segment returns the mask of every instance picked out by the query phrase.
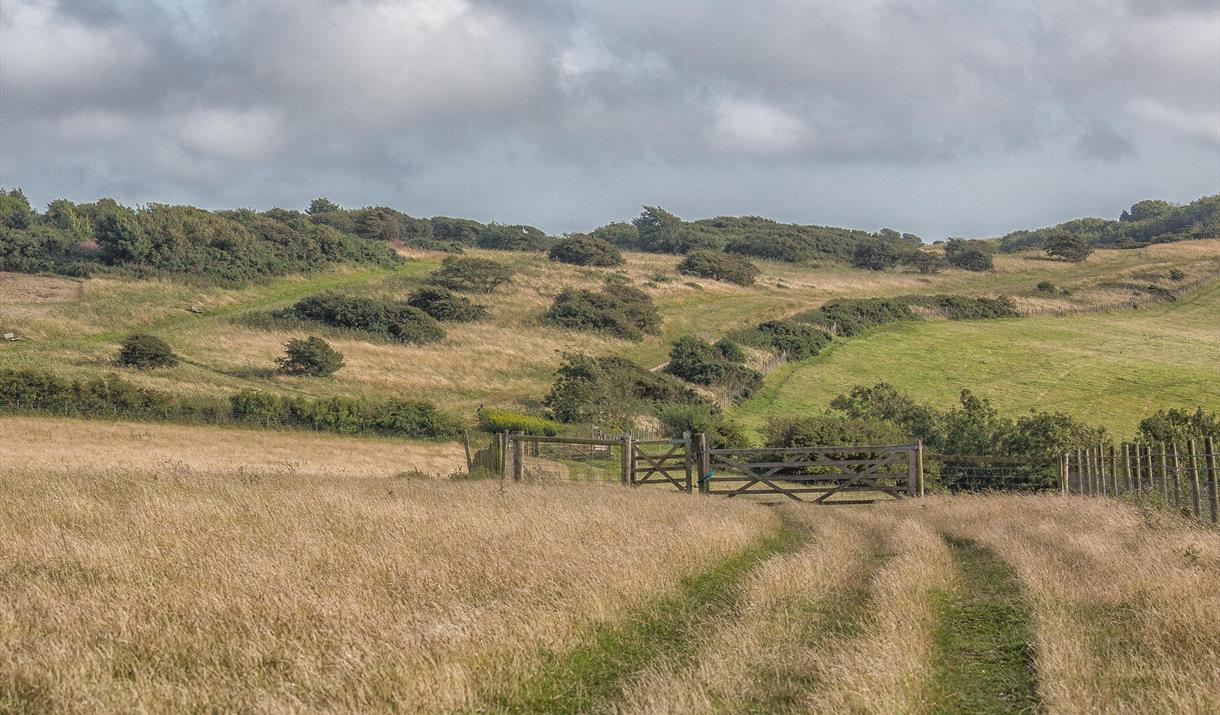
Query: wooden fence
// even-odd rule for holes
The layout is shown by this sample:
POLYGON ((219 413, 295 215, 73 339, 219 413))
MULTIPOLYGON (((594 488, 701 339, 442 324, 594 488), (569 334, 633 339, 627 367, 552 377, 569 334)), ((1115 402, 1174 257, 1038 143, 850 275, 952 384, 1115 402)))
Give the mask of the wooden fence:
POLYGON ((700 472, 699 485, 701 493, 719 495, 730 498, 744 496, 782 496, 794 501, 806 501, 818 504, 850 504, 871 503, 881 499, 895 500, 924 495, 922 444, 887 446, 867 445, 832 447, 789 448, 705 449, 703 435, 699 435, 700 472))
POLYGON ((1220 492, 1215 439, 1210 437, 1204 440, 1189 440, 1182 444, 1165 444, 1125 443, 1118 445, 1100 445, 1072 450, 1060 456, 1060 488, 1063 494, 1118 497, 1133 496, 1152 501, 1168 509, 1214 523, 1220 520, 1220 492))

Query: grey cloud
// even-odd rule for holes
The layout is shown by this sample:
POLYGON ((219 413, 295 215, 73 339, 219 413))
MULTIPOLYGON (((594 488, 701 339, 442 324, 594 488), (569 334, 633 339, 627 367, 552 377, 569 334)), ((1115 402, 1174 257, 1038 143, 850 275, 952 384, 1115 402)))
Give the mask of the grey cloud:
POLYGON ((7 0, 0 12, 0 185, 21 184, 36 201, 112 194, 127 202, 175 200, 207 205, 299 206, 318 193, 352 204, 388 203, 422 215, 446 213, 536 223, 550 230, 573 230, 632 214, 642 202, 657 202, 691 214, 757 211, 790 220, 843 223, 872 229, 889 224, 927 236, 1003 230, 1014 221, 1000 201, 1029 213, 1025 225, 1102 212, 1148 195, 1184 199, 1220 191, 1220 9, 1212 2, 1049 0, 1021 4, 915 0, 730 3, 567 0, 132 0, 7 0), (1089 181, 1089 189, 1048 188, 1047 174, 1089 181), (985 187, 994 186, 994 200, 978 201, 985 187), (1115 205, 1096 205, 1108 188, 1115 205), (1093 177, 1098 160, 1109 170, 1093 177))

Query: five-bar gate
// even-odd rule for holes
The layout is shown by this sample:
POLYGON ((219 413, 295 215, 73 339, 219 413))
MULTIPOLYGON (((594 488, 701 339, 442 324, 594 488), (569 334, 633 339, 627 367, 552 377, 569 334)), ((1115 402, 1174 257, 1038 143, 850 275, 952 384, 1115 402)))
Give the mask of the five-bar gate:
POLYGON ((699 483, 701 493, 730 497, 768 495, 779 495, 795 501, 805 501, 820 504, 850 504, 871 503, 880 499, 895 500, 923 495, 922 445, 786 448, 708 449, 701 465, 699 483))

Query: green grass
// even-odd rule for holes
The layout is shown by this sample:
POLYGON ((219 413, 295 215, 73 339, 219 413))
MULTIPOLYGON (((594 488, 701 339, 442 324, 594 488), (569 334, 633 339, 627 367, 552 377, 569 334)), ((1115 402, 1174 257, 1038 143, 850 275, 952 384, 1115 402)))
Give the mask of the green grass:
POLYGON ((475 712, 515 713, 577 713, 606 708, 617 699, 629 677, 661 658, 680 660, 690 656, 700 624, 730 611, 739 585, 751 571, 768 558, 797 549, 807 537, 804 530, 785 517, 778 531, 756 545, 724 560, 712 568, 683 580, 674 595, 653 602, 630 614, 621 623, 593 627, 582 644, 566 652, 545 654, 542 666, 532 676, 517 684, 511 692, 493 697, 475 712))
POLYGON ((945 537, 961 574, 960 584, 951 592, 939 595, 938 624, 934 637, 933 678, 931 690, 933 712, 970 714, 1038 712, 1040 708, 1031 645, 1030 609, 1023 599, 1018 580, 1005 563, 985 548, 972 541, 945 537))
POLYGON ((850 390, 853 385, 890 382, 918 400, 945 407, 953 404, 964 387, 990 399, 1000 411, 1014 416, 1034 408, 1067 413, 1092 424, 1103 424, 1121 438, 1134 433, 1140 419, 1166 407, 1220 409, 1220 282, 1196 289, 1177 301, 1141 308, 1080 315, 967 322, 927 321, 895 324, 855 338, 838 339, 818 357, 780 368, 769 376, 763 389, 734 413, 747 426, 757 430, 769 415, 824 411, 834 397, 850 390))

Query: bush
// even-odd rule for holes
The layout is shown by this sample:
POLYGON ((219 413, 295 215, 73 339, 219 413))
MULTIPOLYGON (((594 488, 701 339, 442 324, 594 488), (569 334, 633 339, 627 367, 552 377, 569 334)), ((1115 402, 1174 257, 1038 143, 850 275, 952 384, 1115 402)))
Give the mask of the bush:
POLYGON ((462 245, 473 246, 477 244, 486 227, 478 221, 467 219, 439 216, 431 218, 432 235, 436 240, 450 242, 462 245))
POLYGON ((315 336, 304 339, 290 339, 285 346, 286 354, 276 359, 279 372, 290 375, 317 377, 323 377, 331 375, 343 366, 343 356, 325 341, 315 336))
POLYGON ((1171 268, 1168 273, 1169 279, 1173 281, 1180 281, 1185 279, 1186 275, 1181 269, 1177 268, 1171 268))
POLYGON ((766 446, 783 447, 808 447, 874 445, 881 446, 907 443, 907 437, 899 426, 891 422, 877 419, 847 417, 836 415, 809 415, 805 416, 776 416, 769 418, 763 432, 766 446))
POLYGON ((570 329, 607 333, 628 340, 641 340, 644 334, 659 333, 660 317, 649 296, 642 291, 631 287, 617 284, 606 285, 600 293, 574 288, 566 288, 557 295, 552 305, 543 315, 544 322, 570 329))
POLYGON ((1167 410, 1158 410, 1155 414, 1140 421, 1136 440, 1148 442, 1159 442, 1181 444, 1190 439, 1200 441, 1210 436, 1220 441, 1220 418, 1214 413, 1206 412, 1201 408, 1197 408, 1193 413, 1187 410, 1174 408, 1167 410))
POLYGON ((626 426, 634 422, 636 416, 652 413, 660 405, 700 403, 705 401, 683 382, 669 375, 650 371, 622 358, 614 357, 592 357, 580 354, 567 354, 544 401, 556 420, 563 422, 588 422, 626 426))
POLYGON ((966 270, 978 272, 983 272, 992 270, 994 266, 993 256, 994 248, 991 244, 983 241, 949 238, 945 245, 945 255, 947 262, 953 266, 966 270))
POLYGON ((1036 291, 1040 293, 1051 294, 1055 294, 1059 291, 1057 287, 1052 281, 1042 280, 1036 286, 1036 291))
POLYGON ((918 249, 907 253, 901 258, 901 263, 914 269, 921 274, 933 274, 942 272, 949 266, 948 261, 939 254, 918 249))
POLYGON ((499 286, 510 281, 515 273, 506 266, 493 260, 471 257, 447 257, 442 261, 442 266, 431 274, 430 280, 443 287, 462 292, 492 293, 499 286))
POLYGON ((852 257, 852 265, 857 268, 879 271, 896 266, 904 254, 895 243, 870 238, 861 240, 856 244, 852 257))
POLYGON ((158 337, 145 334, 133 334, 123 339, 118 359, 121 364, 142 369, 162 367, 175 367, 178 363, 178 359, 174 354, 166 341, 158 337))
POLYGON ((1083 236, 1061 231, 1047 238, 1045 242, 1045 251, 1049 256, 1059 258, 1071 262, 1084 262, 1093 251, 1094 247, 1090 241, 1083 236))
POLYGON ((621 265, 625 262, 618 248, 605 240, 584 234, 570 234, 558 240, 548 251, 548 256, 552 260, 574 265, 608 267, 621 265))
POLYGON ((541 230, 533 226, 519 225, 507 225, 492 223, 484 227, 477 239, 478 248, 518 251, 545 251, 551 246, 552 242, 541 230))
POLYGON ((906 296, 901 299, 909 304, 922 306, 941 311, 951 320, 972 320, 1020 317, 1014 302, 1009 297, 1001 296, 995 298, 966 296, 947 294, 924 296, 906 296))
POLYGON ((527 435, 548 436, 557 436, 563 427, 558 423, 541 417, 522 414, 502 409, 482 408, 477 412, 480 425, 486 432, 522 432, 527 435))
POLYGON ((816 326, 787 319, 765 322, 752 329, 736 334, 741 342, 765 349, 785 353, 789 360, 798 360, 817 355, 821 349, 831 342, 830 334, 816 326))
POLYGON ((488 311, 485 306, 475 303, 464 296, 458 295, 442 287, 436 286, 424 286, 411 294, 406 301, 408 305, 423 311, 437 321, 460 322, 468 322, 478 320, 486 316, 488 311))
POLYGON ((689 254, 677 267, 678 273, 747 286, 754 283, 759 271, 749 260, 736 255, 715 251, 697 251, 689 254))
POLYGON ((709 447, 714 449, 737 448, 749 447, 749 442, 741 426, 736 422, 726 419, 721 411, 713 405, 703 404, 678 404, 659 407, 656 415, 662 425, 662 432, 667 438, 680 439, 686 433, 695 434, 704 433, 709 447))
POLYGON ((722 338, 713 345, 723 358, 732 363, 740 364, 744 364, 747 359, 746 353, 741 346, 728 338, 722 338))
POLYGON ((911 311, 907 302, 901 299, 867 298, 869 299, 842 299, 831 301, 817 309, 796 315, 792 319, 800 322, 818 325, 837 335, 852 336, 866 329, 893 322, 915 320, 916 316, 911 311))
POLYGON ((599 227, 590 234, 597 238, 602 239, 624 250, 638 250, 639 236, 638 230, 632 223, 618 222, 599 227))
POLYGON ((445 335, 443 330, 433 317, 418 308, 394 301, 330 293, 321 293, 302 299, 287 312, 288 316, 317 322, 334 327, 356 330, 387 339, 410 344, 425 344, 441 340, 445 335))

